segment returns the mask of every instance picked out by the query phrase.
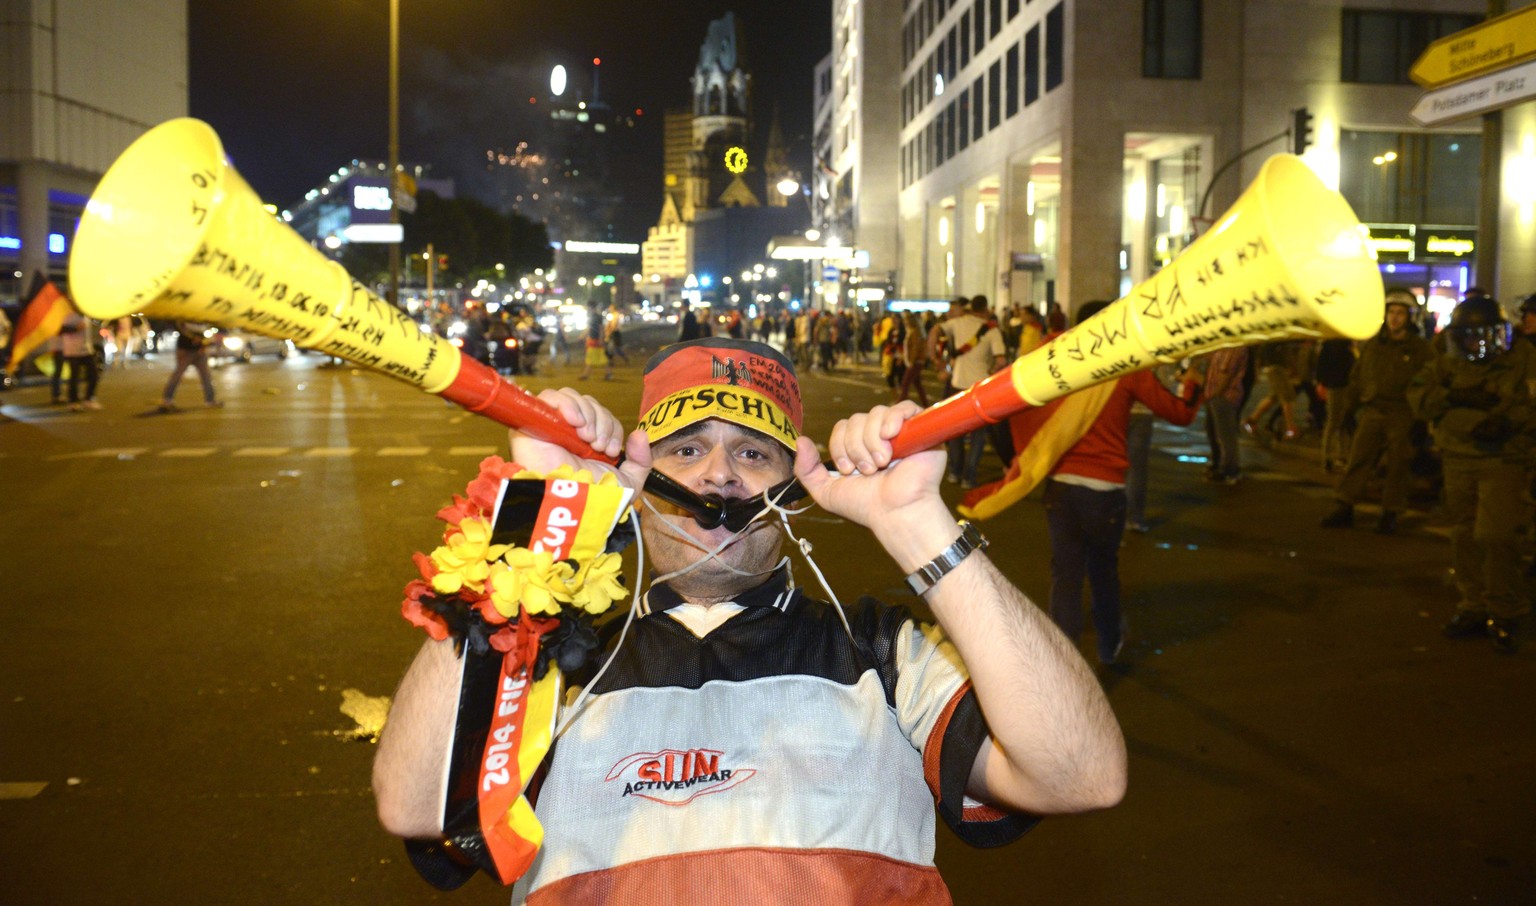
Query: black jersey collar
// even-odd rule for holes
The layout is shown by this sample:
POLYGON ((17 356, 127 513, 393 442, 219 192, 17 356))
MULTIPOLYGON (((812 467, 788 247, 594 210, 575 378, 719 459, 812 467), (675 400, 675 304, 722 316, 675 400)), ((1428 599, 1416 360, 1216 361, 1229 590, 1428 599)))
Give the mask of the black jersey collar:
MULTIPOLYGON (((775 572, 764 583, 739 595, 729 602, 746 608, 767 607, 787 613, 793 601, 799 596, 799 590, 793 586, 790 567, 786 564, 775 572)), ((662 613, 687 601, 668 584, 660 584, 651 586, 642 600, 640 610, 641 616, 648 616, 654 613, 662 613)))

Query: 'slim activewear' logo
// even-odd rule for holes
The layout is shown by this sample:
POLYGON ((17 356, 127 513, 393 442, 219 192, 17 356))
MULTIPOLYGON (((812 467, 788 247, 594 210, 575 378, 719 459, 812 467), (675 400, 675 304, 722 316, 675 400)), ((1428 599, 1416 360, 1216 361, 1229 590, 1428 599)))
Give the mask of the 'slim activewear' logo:
POLYGON ((725 791, 749 779, 756 773, 755 769, 722 767, 723 751, 704 749, 677 750, 668 749, 657 752, 633 754, 622 759, 612 767, 605 782, 624 781, 622 796, 636 796, 670 806, 682 806, 703 795, 725 791))

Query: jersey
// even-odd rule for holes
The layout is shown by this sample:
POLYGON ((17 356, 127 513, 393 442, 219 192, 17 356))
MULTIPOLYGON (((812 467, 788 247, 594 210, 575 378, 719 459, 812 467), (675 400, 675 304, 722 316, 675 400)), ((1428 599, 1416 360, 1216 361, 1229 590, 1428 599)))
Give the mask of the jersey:
POLYGON ((743 610, 701 637, 663 611, 683 602, 667 586, 652 589, 641 617, 557 746, 538 794, 537 812, 545 830, 543 849, 514 894, 514 903, 653 902, 856 904, 949 903, 948 893, 933 864, 936 809, 963 840, 984 847, 1010 842, 1039 819, 1004 813, 964 799, 964 785, 987 731, 963 665, 939 629, 918 624, 907 611, 864 598, 849 614, 852 639, 831 607, 802 595, 783 572, 736 600, 743 610))

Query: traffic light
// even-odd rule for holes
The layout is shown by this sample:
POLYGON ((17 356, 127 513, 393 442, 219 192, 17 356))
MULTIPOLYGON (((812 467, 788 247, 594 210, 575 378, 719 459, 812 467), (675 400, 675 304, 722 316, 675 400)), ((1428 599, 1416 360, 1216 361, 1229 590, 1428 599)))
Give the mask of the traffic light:
POLYGON ((1304 107, 1293 109, 1291 134, 1292 152, 1297 155, 1301 155, 1312 143, 1312 126, 1313 116, 1304 105, 1304 107))

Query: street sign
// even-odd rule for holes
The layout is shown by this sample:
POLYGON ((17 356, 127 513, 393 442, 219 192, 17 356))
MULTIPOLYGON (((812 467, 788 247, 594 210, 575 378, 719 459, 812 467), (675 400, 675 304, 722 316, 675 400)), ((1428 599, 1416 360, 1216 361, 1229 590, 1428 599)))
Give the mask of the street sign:
POLYGON ((417 190, 416 180, 409 174, 402 172, 397 172, 393 195, 394 204, 403 212, 414 213, 417 208, 416 194, 417 190))
POLYGON ((840 271, 838 267, 829 265, 823 268, 822 277, 823 281, 834 281, 839 279, 840 275, 840 271))
POLYGON ((1424 93, 1408 114, 1419 125, 1431 127, 1509 106, 1536 96, 1536 58, 1525 63, 1494 73, 1424 93))
POLYGON ((1536 6, 1528 6, 1432 42, 1412 65, 1408 73, 1413 81, 1428 89, 1436 89, 1454 82, 1510 66, 1536 56, 1536 6))

